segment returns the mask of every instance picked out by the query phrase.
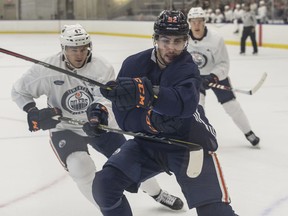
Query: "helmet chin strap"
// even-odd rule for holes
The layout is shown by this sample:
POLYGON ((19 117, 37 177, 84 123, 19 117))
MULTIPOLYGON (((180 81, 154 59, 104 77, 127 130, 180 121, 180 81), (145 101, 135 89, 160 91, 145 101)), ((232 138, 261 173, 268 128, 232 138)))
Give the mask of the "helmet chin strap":
POLYGON ((160 54, 159 56, 161 59, 161 60, 158 58, 158 44, 156 43, 154 35, 153 36, 153 40, 154 38, 153 42, 155 53, 156 62, 157 62, 162 69, 163 66, 163 68, 167 67, 167 65, 161 56, 160 54))
POLYGON ((160 54, 158 58, 158 47, 157 43, 154 47, 155 51, 155 55, 156 61, 160 67, 160 68, 164 68, 168 66, 167 65, 161 56, 160 54))
POLYGON ((64 57, 64 61, 69 70, 74 71, 75 67, 73 67, 73 66, 69 61, 67 57, 64 48, 62 52, 62 53, 64 57))
POLYGON ((189 42, 187 38, 187 42, 186 40, 185 45, 183 51, 187 49, 189 42))

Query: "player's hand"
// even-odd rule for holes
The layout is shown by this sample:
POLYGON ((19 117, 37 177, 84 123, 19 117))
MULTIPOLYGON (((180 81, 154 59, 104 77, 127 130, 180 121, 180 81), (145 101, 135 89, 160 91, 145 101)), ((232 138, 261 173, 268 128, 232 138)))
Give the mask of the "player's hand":
POLYGON ((218 77, 214 74, 212 73, 208 75, 205 75, 201 76, 202 80, 202 86, 204 89, 208 89, 210 88, 209 84, 217 84, 219 81, 218 77))
POLYGON ((88 108, 86 112, 87 116, 88 122, 83 125, 83 128, 82 128, 87 135, 92 137, 99 136, 103 133, 106 133, 106 131, 98 128, 99 125, 108 125, 108 112, 106 107, 99 103, 92 103, 88 108))
POLYGON ((116 81, 111 81, 106 84, 107 86, 111 87, 111 90, 104 89, 102 88, 100 89, 103 96, 111 101, 120 111, 124 111, 132 109, 136 107, 141 107, 146 108, 151 107, 154 99, 154 94, 152 84, 148 78, 144 77, 140 78, 136 78, 120 77, 116 81))
POLYGON ((27 119, 29 127, 29 129, 32 133, 33 130, 34 132, 40 130, 40 129, 45 130, 53 128, 55 128, 58 123, 60 123, 60 120, 53 119, 53 117, 57 116, 61 117, 62 115, 62 111, 58 108, 45 108, 40 110, 39 111, 37 107, 32 107, 28 112, 27 119))
POLYGON ((161 115, 151 110, 150 109, 147 113, 145 120, 145 127, 148 132, 156 134, 161 133, 159 132, 164 133, 171 134, 179 132, 183 124, 183 120, 178 118, 161 115))

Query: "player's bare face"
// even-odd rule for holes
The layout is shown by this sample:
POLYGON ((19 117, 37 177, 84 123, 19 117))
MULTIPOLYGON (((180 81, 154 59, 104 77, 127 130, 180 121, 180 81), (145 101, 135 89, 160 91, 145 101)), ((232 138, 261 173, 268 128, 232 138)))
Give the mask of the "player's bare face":
POLYGON ((205 22, 203 18, 195 18, 193 19, 189 19, 190 27, 191 25, 191 30, 193 34, 194 37, 198 39, 202 38, 204 36, 205 26, 205 22))
POLYGON ((184 48, 185 48, 187 41, 185 36, 168 36, 160 35, 156 43, 158 47, 157 53, 159 61, 163 61, 163 63, 167 65, 168 64, 172 62, 178 55, 180 55, 184 48))
POLYGON ((81 68, 86 60, 87 57, 89 52, 89 45, 84 45, 86 46, 70 47, 66 47, 65 53, 68 60, 73 67, 77 68, 81 68))

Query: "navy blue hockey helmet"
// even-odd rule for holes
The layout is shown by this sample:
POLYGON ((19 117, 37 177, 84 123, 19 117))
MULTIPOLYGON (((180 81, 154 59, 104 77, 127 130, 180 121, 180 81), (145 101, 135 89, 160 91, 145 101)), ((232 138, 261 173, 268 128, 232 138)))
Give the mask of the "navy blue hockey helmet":
POLYGON ((154 34, 157 35, 187 35, 189 31, 189 25, 187 22, 186 16, 180 11, 168 10, 163 10, 159 15, 154 23, 154 34))

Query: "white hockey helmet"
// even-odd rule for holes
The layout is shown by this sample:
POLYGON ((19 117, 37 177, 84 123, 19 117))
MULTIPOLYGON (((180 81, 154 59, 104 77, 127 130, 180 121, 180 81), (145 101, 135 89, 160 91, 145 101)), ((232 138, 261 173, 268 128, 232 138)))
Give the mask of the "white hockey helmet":
POLYGON ((213 11, 210 7, 207 11, 208 14, 212 14, 213 12, 213 11))
POLYGON ((192 7, 189 11, 187 16, 188 20, 191 19, 200 18, 204 18, 205 21, 206 19, 206 14, 204 10, 200 7, 192 7))
POLYGON ((61 31, 60 37, 60 41, 62 49, 62 53, 64 57, 67 64, 72 68, 74 68, 69 60, 66 55, 66 47, 75 47, 88 45, 89 52, 87 56, 86 60, 82 67, 85 65, 92 54, 92 42, 90 36, 83 27, 79 24, 74 24, 76 25, 64 25, 61 31))
POLYGON ((82 46, 87 45, 89 44, 91 48, 91 40, 90 36, 83 27, 79 24, 74 24, 76 25, 64 25, 64 26, 61 31, 60 40, 62 47, 63 48, 67 46, 82 46))

